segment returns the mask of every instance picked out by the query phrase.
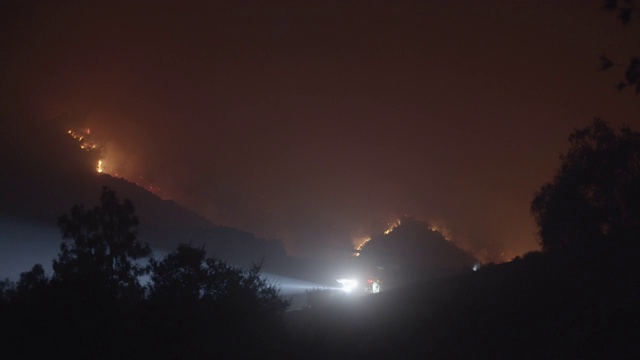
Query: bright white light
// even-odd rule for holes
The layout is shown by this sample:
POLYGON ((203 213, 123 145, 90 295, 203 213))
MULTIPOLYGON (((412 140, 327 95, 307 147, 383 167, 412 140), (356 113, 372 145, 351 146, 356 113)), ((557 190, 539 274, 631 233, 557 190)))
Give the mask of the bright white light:
POLYGON ((337 279, 337 282, 341 284, 342 286, 342 291, 349 293, 354 289, 357 287, 358 283, 355 279, 337 279))
POLYGON ((372 286, 371 292, 374 293, 379 293, 380 291, 380 286, 378 282, 374 282, 373 281, 372 286))
POLYGON ((472 269, 474 270, 472 271, 478 271, 481 267, 480 263, 475 263, 472 269))

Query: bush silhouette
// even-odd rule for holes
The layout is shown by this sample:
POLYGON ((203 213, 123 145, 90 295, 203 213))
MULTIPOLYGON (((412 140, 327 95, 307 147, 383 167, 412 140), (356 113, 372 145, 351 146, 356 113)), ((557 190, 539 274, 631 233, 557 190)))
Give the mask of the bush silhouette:
POLYGON ((151 285, 149 286, 148 329, 154 338, 153 342, 162 349, 161 353, 170 353, 176 356, 189 352, 202 356, 237 356, 255 350, 261 353, 274 343, 273 336, 282 330, 280 320, 290 302, 280 297, 278 289, 260 276, 260 265, 247 270, 231 266, 217 259, 207 258, 204 249, 181 244, 177 249, 159 261, 151 259, 151 285))

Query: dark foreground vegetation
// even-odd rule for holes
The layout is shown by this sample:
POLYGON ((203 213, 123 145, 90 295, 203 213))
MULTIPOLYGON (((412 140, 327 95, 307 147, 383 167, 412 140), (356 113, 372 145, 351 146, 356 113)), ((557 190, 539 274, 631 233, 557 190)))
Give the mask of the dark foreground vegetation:
POLYGON ((58 221, 65 240, 49 277, 40 264, 22 274, 18 282, 0 281, 0 354, 2 358, 129 359, 282 358, 580 358, 640 358, 640 314, 640 279, 635 268, 640 262, 640 134, 627 128, 616 131, 598 119, 593 124, 570 135, 571 146, 556 176, 535 195, 531 209, 539 228, 542 253, 531 253, 506 264, 488 266, 456 276, 408 286, 377 294, 357 297, 344 296, 319 302, 317 296, 308 309, 285 313, 289 301, 281 297, 277 287, 261 279, 259 265, 246 271, 206 257, 204 249, 182 245, 162 259, 150 259, 150 249, 136 240, 137 219, 129 202, 120 202, 109 188, 103 190, 100 206, 87 210, 76 206, 58 221))
POLYGON ((126 359, 157 358, 232 358, 268 355, 277 356, 280 341, 285 338, 282 316, 289 303, 280 297, 278 289, 261 278, 258 264, 249 270, 232 267, 216 259, 206 258, 205 249, 182 245, 161 260, 149 259, 150 249, 136 240, 135 226, 138 222, 130 202, 120 202, 109 188, 103 188, 100 206, 87 210, 78 205, 58 221, 63 237, 70 240, 62 243, 60 252, 53 264, 53 275, 47 276, 39 264, 21 275, 18 283, 0 282, 0 324, 1 357, 7 359, 30 358, 126 359), (145 276, 150 279, 144 287, 139 280, 145 276))
POLYGON ((638 281, 631 266, 625 269, 618 264, 605 261, 594 263, 569 262, 561 257, 532 253, 524 258, 505 264, 486 267, 478 271, 356 299, 342 299, 318 308, 287 314, 297 353, 307 358, 325 359, 329 358, 456 359, 605 359, 636 358, 640 353, 636 340, 640 336, 638 307, 638 281))

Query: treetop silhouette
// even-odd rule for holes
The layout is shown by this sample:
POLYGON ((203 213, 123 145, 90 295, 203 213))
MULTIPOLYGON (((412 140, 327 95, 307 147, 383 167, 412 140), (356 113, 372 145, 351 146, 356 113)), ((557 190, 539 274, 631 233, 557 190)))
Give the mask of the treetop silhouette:
POLYGON ((62 243, 58 259, 53 261, 54 278, 61 281, 94 279, 99 278, 107 286, 113 289, 139 287, 138 277, 145 273, 146 269, 134 261, 149 256, 151 252, 149 246, 138 241, 135 227, 139 224, 138 219, 134 214, 134 207, 129 200, 121 201, 117 198, 116 193, 108 187, 103 187, 100 199, 100 205, 88 210, 81 205, 77 205, 72 208, 70 214, 65 214, 59 218, 58 224, 64 239, 72 239, 71 243, 62 243))
POLYGON ((605 122, 596 118, 590 126, 576 130, 569 136, 570 148, 566 155, 561 156, 562 163, 553 180, 543 186, 535 195, 531 204, 531 212, 537 224, 541 248, 546 252, 592 252, 614 247, 637 247, 637 241, 640 231, 640 134, 625 126, 616 131, 605 122))

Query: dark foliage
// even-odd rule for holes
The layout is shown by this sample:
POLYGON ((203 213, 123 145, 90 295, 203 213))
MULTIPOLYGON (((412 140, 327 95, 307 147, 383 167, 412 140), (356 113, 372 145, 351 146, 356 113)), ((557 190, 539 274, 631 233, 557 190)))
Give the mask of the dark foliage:
POLYGON ((61 216, 58 223, 64 239, 73 239, 72 244, 62 243, 58 259, 53 261, 54 280, 63 283, 92 283, 104 287, 103 290, 117 297, 142 295, 142 289, 138 282, 138 277, 144 275, 145 269, 134 261, 150 256, 150 247, 137 241, 135 227, 139 224, 138 219, 134 214, 134 208, 131 202, 127 200, 120 202, 117 198, 115 192, 107 187, 103 187, 99 206, 89 210, 84 210, 83 206, 77 205, 72 208, 70 214, 61 216))
POLYGON ((173 357, 181 357, 185 354, 192 354, 196 359, 207 356, 230 357, 244 356, 249 353, 262 354, 272 354, 278 351, 276 345, 283 339, 281 317, 290 303, 280 297, 278 289, 260 276, 260 266, 256 265, 249 270, 233 267, 217 259, 207 258, 204 249, 191 247, 183 244, 161 261, 151 260, 151 283, 149 293, 147 311, 148 319, 143 325, 151 338, 154 349, 158 356, 169 354, 173 357))
POLYGON ((8 359, 39 358, 89 359, 190 358, 216 357, 231 358, 279 354, 283 337, 282 315, 290 302, 279 297, 279 289, 261 277, 259 264, 248 270, 230 266, 219 260, 206 258, 205 250, 183 245, 160 261, 151 259, 148 267, 138 263, 150 254, 150 248, 137 242, 135 229, 138 223, 130 201, 120 202, 112 190, 103 188, 100 205, 90 210, 75 206, 69 215, 61 216, 59 223, 63 236, 72 242, 62 244, 60 253, 54 263, 52 276, 48 277, 39 263, 29 271, 22 273, 18 282, 0 281, 0 321, 1 357, 8 359), (140 284, 139 278, 148 273, 152 281, 146 288, 140 284))
MULTIPOLYGON (((640 13, 635 0, 626 0, 622 1, 614 0, 605 0, 605 5, 602 7, 607 11, 615 13, 623 26, 627 27, 634 19, 637 20, 640 15, 640 13)), ((623 75, 623 79, 615 86, 619 91, 629 87, 635 88, 636 94, 640 94, 640 57, 636 56, 631 56, 626 64, 619 64, 626 68, 623 75)), ((599 58, 601 65, 599 70, 607 70, 612 68, 617 64, 605 55, 601 55, 599 58)))
POLYGON ((389 292, 351 299, 347 302, 334 306, 312 308, 288 315, 292 328, 293 344, 304 358, 322 359, 333 358, 381 359, 605 359, 633 359, 638 357, 639 351, 635 340, 640 333, 638 311, 634 308, 640 298, 638 291, 638 279, 631 273, 603 264, 587 268, 558 255, 537 253, 526 256, 518 261, 496 265, 450 278, 416 284, 389 292))
POLYGON ((531 211, 538 226, 541 246, 545 252, 597 253, 605 249, 619 248, 626 249, 637 249, 640 232, 640 144, 640 134, 626 127, 616 131, 603 121, 596 119, 590 126, 574 131, 569 138, 570 148, 567 154, 561 157, 562 164, 552 182, 545 184, 536 194, 531 205, 531 211))
POLYGON ((635 4, 635 0, 625 0, 621 1, 617 0, 605 0, 605 5, 604 3, 603 9, 610 12, 616 12, 618 17, 623 25, 628 25, 630 22, 633 16, 638 16, 638 10, 635 4))
POLYGON ((307 302, 307 309, 313 309, 334 304, 343 299, 342 298, 346 296, 340 290, 321 288, 315 288, 310 290, 306 290, 307 302))

